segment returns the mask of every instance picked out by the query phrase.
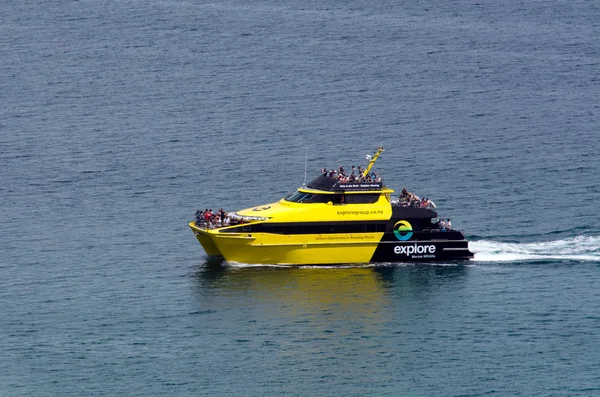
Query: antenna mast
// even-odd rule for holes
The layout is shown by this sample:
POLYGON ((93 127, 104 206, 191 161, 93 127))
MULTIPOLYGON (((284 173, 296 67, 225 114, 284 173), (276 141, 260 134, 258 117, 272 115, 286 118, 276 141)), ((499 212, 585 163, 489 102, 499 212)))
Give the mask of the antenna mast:
POLYGON ((307 185, 306 184, 307 176, 307 164, 308 150, 308 146, 306 146, 305 163, 305 169, 304 182, 303 186, 307 185))

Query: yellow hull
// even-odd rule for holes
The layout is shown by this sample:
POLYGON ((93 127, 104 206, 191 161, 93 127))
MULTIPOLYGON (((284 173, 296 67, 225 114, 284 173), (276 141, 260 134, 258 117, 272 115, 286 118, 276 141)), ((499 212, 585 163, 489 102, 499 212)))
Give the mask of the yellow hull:
POLYGON ((223 256, 226 261, 230 262, 260 264, 299 265, 310 264, 368 263, 373 255, 384 233, 327 234, 284 235, 265 233, 254 233, 250 234, 238 233, 220 233, 216 230, 209 230, 197 228, 192 221, 190 226, 201 244, 209 256, 223 256))
POLYGON ((223 256, 221 252, 213 242, 212 237, 202 229, 196 227, 192 221, 190 225, 197 239, 204 249, 209 257, 216 257, 223 256))

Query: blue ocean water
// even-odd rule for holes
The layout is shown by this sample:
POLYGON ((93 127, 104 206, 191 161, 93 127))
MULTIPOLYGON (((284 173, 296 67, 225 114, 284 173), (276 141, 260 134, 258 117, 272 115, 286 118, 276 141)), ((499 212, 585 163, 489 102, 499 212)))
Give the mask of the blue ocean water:
POLYGON ((5 0, 0 15, 0 203, 0 396, 152 395, 355 396, 600 395, 600 296, 599 135, 600 115, 600 6, 594 1, 417 2, 257 1, 28 1, 5 0), (240 209, 277 200, 303 183, 307 152, 309 178, 322 169, 363 163, 381 143, 387 149, 376 165, 390 188, 406 187, 437 202, 439 213, 467 234, 476 260, 457 264, 381 264, 367 267, 319 268, 256 267, 209 262, 187 225, 197 208, 240 209))

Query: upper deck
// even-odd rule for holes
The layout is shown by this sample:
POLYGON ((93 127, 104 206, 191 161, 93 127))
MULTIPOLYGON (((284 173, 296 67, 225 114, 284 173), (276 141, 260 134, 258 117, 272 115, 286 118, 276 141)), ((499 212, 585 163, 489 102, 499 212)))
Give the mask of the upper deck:
POLYGON ((305 188, 334 193, 353 192, 364 192, 368 191, 373 192, 377 192, 394 193, 392 189, 385 188, 382 182, 360 182, 356 181, 348 182, 322 175, 309 182, 305 188))

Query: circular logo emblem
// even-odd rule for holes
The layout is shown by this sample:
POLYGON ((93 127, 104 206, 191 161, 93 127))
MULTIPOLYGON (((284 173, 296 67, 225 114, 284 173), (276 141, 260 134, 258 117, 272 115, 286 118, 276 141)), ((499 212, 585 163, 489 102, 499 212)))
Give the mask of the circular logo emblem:
POLYGON ((271 208, 271 206, 263 206, 265 207, 260 207, 260 208, 258 207, 251 210, 253 211, 260 211, 267 210, 271 208))
POLYGON ((403 241, 409 240, 412 236, 413 235, 412 228, 411 224, 404 220, 402 220, 397 222, 394 226, 393 231, 395 236, 398 240, 403 241))

